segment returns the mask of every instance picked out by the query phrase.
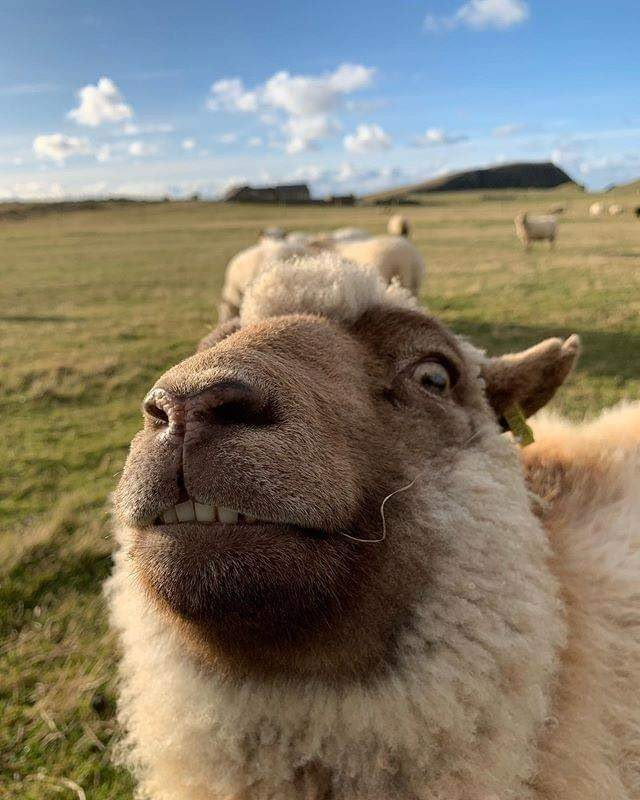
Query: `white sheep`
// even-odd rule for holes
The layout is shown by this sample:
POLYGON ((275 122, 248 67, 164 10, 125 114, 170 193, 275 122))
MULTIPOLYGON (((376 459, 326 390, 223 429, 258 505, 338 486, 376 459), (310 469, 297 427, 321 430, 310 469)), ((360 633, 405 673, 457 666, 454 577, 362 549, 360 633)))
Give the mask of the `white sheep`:
POLYGON ((336 242, 359 241, 368 239, 372 236, 367 230, 355 227, 343 227, 332 231, 329 235, 332 240, 336 242))
POLYGON ((408 220, 402 214, 395 214, 390 217, 387 226, 387 230, 390 235, 397 236, 403 236, 408 237, 410 234, 410 225, 408 220))
POLYGON ((108 590, 112 621, 121 639, 119 718, 125 732, 124 752, 136 775, 141 797, 165 800, 637 800, 640 788, 640 404, 616 411, 585 427, 547 418, 534 425, 537 441, 520 452, 499 426, 507 417, 515 428, 550 399, 572 369, 580 347, 577 338, 548 340, 522 353, 491 359, 419 309, 406 291, 384 284, 373 271, 325 254, 308 262, 276 263, 250 286, 237 322, 214 331, 197 353, 162 375, 145 399, 145 428, 135 437, 115 496, 119 548, 108 590))
POLYGON ((617 203, 609 204, 608 211, 609 216, 617 216, 623 214, 625 210, 623 206, 617 203))
POLYGON ((557 219, 555 215, 531 215, 527 212, 521 212, 515 217, 514 222, 517 235, 525 247, 528 249, 533 241, 549 241, 550 247, 554 244, 557 234, 557 219))
POLYGON ((366 240, 341 243, 337 243, 334 248, 342 257, 356 263, 374 268, 386 283, 390 284, 394 280, 417 297, 426 274, 425 264, 421 254, 411 242, 403 236, 390 236, 385 235, 372 237, 366 240))
POLYGON ((298 256, 309 255, 309 250, 302 244, 284 241, 270 237, 262 237, 259 243, 242 251, 234 256, 227 265, 218 311, 218 317, 220 322, 228 321, 237 315, 245 292, 248 286, 269 263, 279 261, 286 261, 298 256))
POLYGON ((299 245, 305 245, 314 238, 314 234, 304 231, 299 231, 295 230, 287 233, 285 238, 288 243, 299 245))
POLYGON ((262 229, 259 236, 259 241, 265 241, 272 240, 281 241, 286 238, 286 233, 284 229, 278 226, 275 226, 262 229))
POLYGON ((591 217, 598 217, 602 216, 605 212, 606 208, 603 202, 598 201, 591 204, 589 208, 589 213, 591 217))

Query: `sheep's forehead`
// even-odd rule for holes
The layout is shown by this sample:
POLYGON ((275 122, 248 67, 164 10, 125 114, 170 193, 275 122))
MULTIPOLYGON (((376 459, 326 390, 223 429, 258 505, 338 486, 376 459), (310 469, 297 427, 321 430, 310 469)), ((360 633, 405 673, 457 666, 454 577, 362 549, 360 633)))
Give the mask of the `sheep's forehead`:
POLYGON ((407 291, 396 285, 386 286, 374 268, 353 264, 332 253, 323 253, 317 256, 293 259, 285 263, 279 262, 273 263, 249 288, 241 308, 241 320, 244 326, 271 317, 295 314, 315 314, 340 322, 354 322, 369 308, 376 305, 387 305, 402 308, 416 308, 416 302, 407 291))
MULTIPOLYGON (((245 327, 277 317, 296 315, 310 315, 319 316, 349 326, 365 316, 368 311, 377 308, 381 311, 415 312, 406 316, 406 334, 410 336, 415 327, 408 320, 418 312, 423 320, 432 320, 433 328, 454 345, 462 359, 467 363, 471 375, 479 375, 484 354, 464 340, 454 336, 434 319, 421 312, 416 301, 408 291, 395 284, 389 286, 384 283, 375 269, 349 262, 332 253, 323 253, 313 257, 299 258, 285 263, 275 262, 249 287, 241 309, 241 323, 245 327)), ((377 335, 379 340, 385 339, 385 330, 378 330, 377 335)))

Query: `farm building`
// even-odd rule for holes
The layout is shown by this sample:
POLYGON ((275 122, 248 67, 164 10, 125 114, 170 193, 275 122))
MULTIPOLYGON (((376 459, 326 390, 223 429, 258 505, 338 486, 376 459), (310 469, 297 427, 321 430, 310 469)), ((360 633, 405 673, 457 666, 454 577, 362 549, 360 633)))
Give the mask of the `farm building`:
POLYGON ((224 196, 225 202, 247 202, 291 204, 296 203, 311 203, 311 196, 307 184, 291 184, 289 185, 281 185, 261 187, 254 187, 247 185, 232 187, 224 196))

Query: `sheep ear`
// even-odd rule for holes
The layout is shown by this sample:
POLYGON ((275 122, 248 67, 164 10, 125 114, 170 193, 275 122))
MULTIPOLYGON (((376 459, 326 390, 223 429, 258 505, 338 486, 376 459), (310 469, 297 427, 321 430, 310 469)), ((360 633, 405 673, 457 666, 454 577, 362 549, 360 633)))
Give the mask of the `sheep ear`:
POLYGON ((563 341, 558 338, 548 339, 525 351, 487 360, 482 368, 482 375, 486 384, 486 395, 499 420, 510 406, 518 404, 527 418, 548 403, 571 372, 580 352, 580 339, 576 334, 563 341))
POLYGON ((240 319, 236 317, 219 325, 199 342, 196 349, 197 353, 212 347, 240 329, 240 319))

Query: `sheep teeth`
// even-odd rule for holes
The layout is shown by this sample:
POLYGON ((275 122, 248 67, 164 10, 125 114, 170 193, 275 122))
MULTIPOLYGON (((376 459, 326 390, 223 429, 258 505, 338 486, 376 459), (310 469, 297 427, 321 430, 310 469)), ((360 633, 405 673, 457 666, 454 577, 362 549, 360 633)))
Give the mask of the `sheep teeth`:
POLYGON ((189 500, 175 506, 175 509, 177 516, 179 522, 188 522, 196 520, 193 501, 189 500))
POLYGON ((178 519, 175 507, 172 507, 163 512, 162 518, 165 524, 173 524, 178 522, 178 519))
POLYGON ((264 521, 248 514, 244 514, 227 507, 217 507, 213 505, 202 503, 189 499, 165 510, 157 520, 157 523, 172 524, 183 522, 215 523, 217 521, 224 524, 236 524, 240 523, 255 524, 264 521))
POLYGON ((238 512, 228 508, 224 507, 218 507, 218 518, 220 522, 227 524, 237 524, 238 520, 238 512))
POLYGON ((216 518, 216 507, 209 505, 199 503, 194 501, 194 504, 196 520, 200 522, 213 522, 216 518))

